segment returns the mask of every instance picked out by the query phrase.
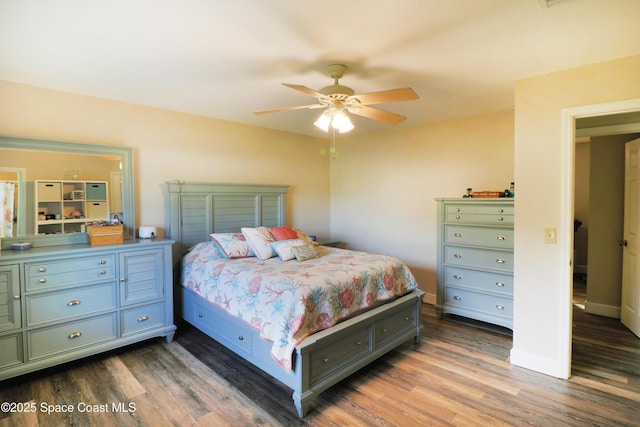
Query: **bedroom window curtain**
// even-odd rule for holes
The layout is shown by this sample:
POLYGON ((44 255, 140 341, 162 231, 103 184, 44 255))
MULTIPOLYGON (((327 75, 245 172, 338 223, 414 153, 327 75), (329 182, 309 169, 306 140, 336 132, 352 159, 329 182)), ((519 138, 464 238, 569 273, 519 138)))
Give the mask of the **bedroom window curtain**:
POLYGON ((0 238, 5 237, 13 237, 15 196, 15 184, 10 182, 0 182, 0 238))

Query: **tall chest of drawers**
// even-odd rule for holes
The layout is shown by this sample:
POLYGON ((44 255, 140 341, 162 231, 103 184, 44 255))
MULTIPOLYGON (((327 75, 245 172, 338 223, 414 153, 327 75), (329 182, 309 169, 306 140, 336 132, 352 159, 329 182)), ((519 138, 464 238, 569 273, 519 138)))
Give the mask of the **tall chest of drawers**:
POLYGON ((173 323, 172 267, 172 240, 151 240, 147 241, 130 241, 123 244, 93 247, 86 245, 34 248, 24 251, 3 250, 0 254, 0 380, 59 364, 154 337, 164 337, 171 343, 176 328, 173 323))
POLYGON ((508 198, 490 199, 436 198, 438 213, 437 279, 437 299, 436 310, 440 318, 445 312, 503 326, 512 329, 513 325, 513 228, 514 220, 513 199, 508 198))

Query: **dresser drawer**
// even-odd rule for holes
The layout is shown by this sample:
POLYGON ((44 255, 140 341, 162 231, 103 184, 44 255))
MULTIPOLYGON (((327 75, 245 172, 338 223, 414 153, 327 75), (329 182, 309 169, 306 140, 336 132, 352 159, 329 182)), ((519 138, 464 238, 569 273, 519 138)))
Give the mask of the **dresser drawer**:
POLYGON ((164 302, 157 302, 159 303, 151 304, 122 311, 121 316, 121 335, 123 336, 143 330, 162 326, 164 323, 164 309, 163 311, 164 302))
POLYGON ((504 294, 509 296, 513 296, 513 276, 504 274, 494 273, 476 270, 465 269, 456 267, 444 267, 444 283, 456 286, 461 286, 475 290, 492 292, 504 294))
POLYGON ((469 214, 492 215, 514 215, 514 208, 512 203, 508 204, 493 205, 487 204, 477 204, 475 203, 471 204, 463 202, 461 203, 447 203, 446 210, 447 215, 456 214, 469 214))
POLYGON ((66 320, 79 316, 116 308, 116 286, 114 282, 91 286, 80 287, 62 291, 54 292, 40 293, 26 296, 27 326, 32 326, 47 322, 66 320))
POLYGON ((26 287, 27 291, 35 291, 58 287, 69 287, 87 283, 94 283, 98 281, 102 281, 115 280, 115 258, 113 254, 84 258, 65 259, 56 261, 46 261, 26 264, 25 268, 26 274, 26 287))
POLYGON ((187 308, 192 314, 188 320, 196 327, 206 332, 223 345, 242 355, 251 355, 252 347, 252 334, 247 334, 247 330, 239 328, 234 324, 230 324, 225 315, 216 313, 203 304, 195 303, 192 308, 187 308))
POLYGON ((58 353, 86 346, 117 338, 116 316, 116 312, 109 314, 55 326, 29 331, 27 333, 28 338, 29 359, 31 360, 49 356, 58 353))
POLYGON ((514 212, 513 205, 505 206, 507 205, 479 205, 475 204, 471 205, 461 204, 447 204, 445 214, 445 222, 450 223, 480 224, 497 225, 513 225, 514 221, 514 212))
POLYGON ((448 214, 445 222, 452 223, 476 224, 481 225, 513 225, 514 221, 514 215, 487 215, 470 213, 468 214, 448 214))
POLYGON ((444 302, 445 306, 457 307, 471 310, 488 314, 492 316, 499 316, 508 318, 512 318, 513 312, 513 303, 511 297, 505 297, 489 294, 480 293, 458 288, 448 286, 444 286, 444 302))
POLYGON ((310 355, 310 382, 313 384, 346 365, 353 362, 358 356, 368 354, 371 350, 369 339, 370 328, 368 325, 352 334, 343 334, 337 337, 331 337, 325 345, 320 349, 312 351, 310 355))
POLYGON ((513 229, 482 227, 471 227, 455 225, 445 225, 445 242, 460 245, 473 245, 488 246, 498 248, 513 249, 514 233, 513 229))
POLYGON ((476 248, 453 246, 445 246, 444 251, 444 260, 445 264, 481 268, 511 272, 513 271, 513 252, 506 251, 491 250, 476 248))
POLYGON ((0 337, 0 369, 23 363, 22 333, 16 333, 0 337))
POLYGON ((403 332, 410 330, 415 329, 417 323, 415 317, 416 310, 415 306, 407 306, 385 317, 381 320, 375 322, 374 329, 374 336, 375 348, 378 348, 396 337, 403 332))

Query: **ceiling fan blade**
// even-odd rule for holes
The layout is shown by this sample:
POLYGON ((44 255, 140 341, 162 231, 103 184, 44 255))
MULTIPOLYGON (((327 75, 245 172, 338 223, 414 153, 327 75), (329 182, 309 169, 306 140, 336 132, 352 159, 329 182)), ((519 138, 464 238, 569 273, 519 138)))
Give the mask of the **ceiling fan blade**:
POLYGON ((401 88, 369 93, 366 94, 354 95, 350 98, 358 100, 362 105, 368 105, 392 102, 396 102, 414 100, 419 98, 417 94, 411 88, 405 87, 407 88, 401 88))
POLYGON ((314 109, 319 108, 326 107, 326 105, 320 104, 309 104, 311 105, 307 105, 288 107, 284 107, 273 109, 257 111, 254 111, 253 114, 258 114, 256 115, 264 114, 280 112, 297 110, 306 109, 314 109))
POLYGON ((402 123, 406 118, 406 117, 393 113, 382 110, 373 107, 363 106, 358 107, 360 108, 349 109, 348 111, 353 114, 359 115, 367 118, 375 120, 392 125, 396 125, 402 123))
POLYGON ((326 98, 326 96, 321 93, 302 85, 299 85, 283 83, 286 86, 317 98, 319 99, 322 98, 326 98))

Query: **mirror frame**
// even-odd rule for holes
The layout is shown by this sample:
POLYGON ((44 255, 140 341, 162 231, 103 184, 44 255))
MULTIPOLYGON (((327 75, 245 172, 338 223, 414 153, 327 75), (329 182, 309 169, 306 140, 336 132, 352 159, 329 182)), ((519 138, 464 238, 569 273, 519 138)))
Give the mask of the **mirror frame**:
MULTIPOLYGON (((133 149, 128 147, 50 140, 45 140, 0 136, 0 149, 21 149, 104 156, 119 156, 123 165, 121 170, 124 225, 124 240, 135 238, 134 178, 133 171, 133 149)), ((2 239, 2 247, 9 246, 12 242, 29 241, 34 246, 48 246, 64 244, 87 243, 88 239, 86 233, 69 233, 71 234, 47 235, 25 235, 2 239)))

